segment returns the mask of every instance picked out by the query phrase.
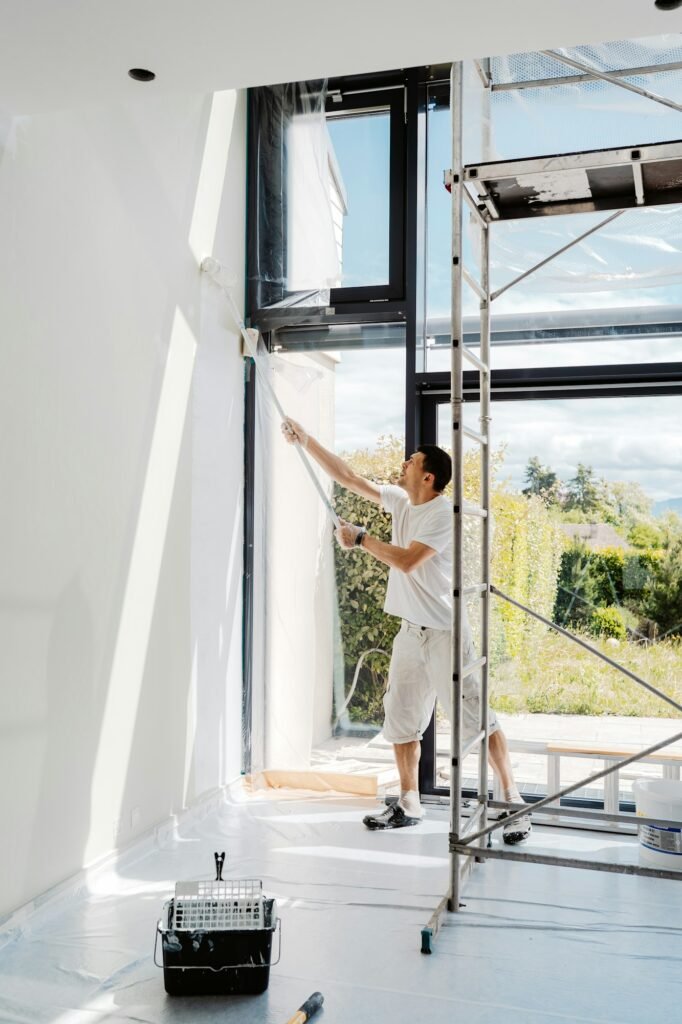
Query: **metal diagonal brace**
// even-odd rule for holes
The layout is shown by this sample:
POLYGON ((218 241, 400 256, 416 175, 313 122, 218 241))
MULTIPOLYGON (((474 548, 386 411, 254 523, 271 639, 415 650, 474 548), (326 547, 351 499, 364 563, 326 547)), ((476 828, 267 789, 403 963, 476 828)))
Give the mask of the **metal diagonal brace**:
POLYGON ((493 84, 492 79, 490 58, 474 59, 474 65, 482 83, 483 87, 487 89, 491 88, 493 84))
POLYGON ((528 804, 506 817, 502 818, 464 840, 468 844, 472 843, 522 817, 546 807, 565 796, 573 792, 605 777, 675 742, 682 740, 682 731, 647 748, 596 773, 566 787, 536 803, 528 804))
POLYGON ((520 275, 507 284, 493 292, 489 298, 493 301, 506 291, 544 266, 583 240, 590 235, 598 231, 619 217, 623 215, 624 210, 619 210, 598 224, 589 229, 520 275))
POLYGON ((476 279, 463 267, 463 277, 481 300, 486 301, 487 297, 483 289, 476 279))
MULTIPOLYGON (((598 76, 591 70, 588 74, 572 75, 540 79, 531 79, 519 81, 492 83, 491 88, 492 92, 558 87, 579 84, 595 80, 598 76)), ((611 78, 636 77, 682 70, 682 62, 671 62, 654 65, 647 65, 624 69, 612 70, 608 72, 611 78)))
POLYGON ((643 88, 627 82, 607 72, 601 71, 582 61, 578 61, 552 50, 539 51, 546 56, 584 73, 634 93, 682 113, 682 105, 643 88))

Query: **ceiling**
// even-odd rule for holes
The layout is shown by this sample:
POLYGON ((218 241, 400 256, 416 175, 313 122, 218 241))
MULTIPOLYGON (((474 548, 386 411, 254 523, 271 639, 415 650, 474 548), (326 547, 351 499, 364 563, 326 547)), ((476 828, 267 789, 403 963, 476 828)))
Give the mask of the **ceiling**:
POLYGON ((95 103, 108 103, 140 95, 140 90, 209 92, 229 88, 445 62, 458 58, 486 56, 551 47, 682 32, 682 11, 658 12, 652 0, 554 0, 469 0, 430 0, 424 5, 411 0, 296 0, 288 4, 275 0, 101 0, 2 0, 0 36, 0 115, 25 114, 95 103), (134 83, 126 74, 130 67, 148 67, 158 74, 155 83, 134 83))

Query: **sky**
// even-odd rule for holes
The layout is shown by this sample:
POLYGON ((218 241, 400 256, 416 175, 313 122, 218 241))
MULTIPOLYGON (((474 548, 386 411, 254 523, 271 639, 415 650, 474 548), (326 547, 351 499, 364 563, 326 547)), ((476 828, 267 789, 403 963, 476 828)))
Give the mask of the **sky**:
MULTIPOLYGON (((682 496, 682 399, 668 397, 495 404, 493 441, 507 445, 505 470, 513 487, 521 488, 527 460, 534 455, 565 479, 574 475, 577 462, 587 463, 606 479, 638 482, 655 501, 682 496)), ((655 305, 682 305, 682 208, 670 206, 630 211, 498 299, 492 314, 655 305)), ((492 158, 499 159, 657 142, 680 137, 680 114, 602 82, 588 85, 494 94, 491 120, 492 158)), ((348 283, 376 283, 382 266, 387 266, 388 138, 385 119, 364 117, 354 124, 348 119, 331 124, 331 136, 348 194, 348 214, 344 227, 344 272, 348 283)), ((336 371, 336 448, 340 451, 374 447, 379 435, 404 433, 404 349, 341 352, 336 371)), ((442 185, 442 171, 449 166, 449 110, 435 109, 429 113, 427 184, 428 315, 445 316, 449 311, 450 257, 449 197, 442 185)), ((494 227, 490 271, 494 290, 605 217, 587 214, 513 222, 494 227)), ((682 360, 681 339, 501 347, 493 353, 493 367, 567 365, 625 362, 682 360)), ((656 59, 682 59, 655 41, 611 51, 597 47, 582 55, 605 66, 642 66, 656 59)), ((472 163, 482 158, 480 129, 481 95, 474 76, 468 77, 465 123, 465 160, 472 163)), ((645 86, 682 102, 682 74, 651 76, 645 86)), ((464 260, 477 277, 476 231, 467 225, 464 260)), ((449 353, 441 350, 430 354, 428 370, 446 369, 449 353)), ((475 312, 477 303, 473 292, 465 286, 465 312, 475 312)), ((524 73, 524 62, 518 59, 496 69, 524 73)))

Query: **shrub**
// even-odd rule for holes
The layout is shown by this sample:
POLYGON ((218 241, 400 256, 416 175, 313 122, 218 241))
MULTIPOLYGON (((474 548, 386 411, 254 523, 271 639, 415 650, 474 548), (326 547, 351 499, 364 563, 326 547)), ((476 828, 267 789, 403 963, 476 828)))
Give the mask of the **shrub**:
POLYGON ((651 572, 645 583, 642 598, 642 607, 645 614, 656 622, 660 632, 666 635, 682 636, 682 538, 678 538, 659 559, 655 572, 651 572))
MULTIPOLYGON (((359 675, 357 688, 348 711, 350 719, 381 725, 383 720, 383 698, 393 640, 400 626, 399 620, 384 614, 383 609, 389 567, 359 550, 346 552, 335 545, 335 562, 341 639, 343 651, 346 693, 350 687, 358 660, 363 653, 374 647, 383 649, 386 653, 374 653, 367 656, 359 675)), ((337 486, 335 490, 335 508, 340 517, 350 522, 364 526, 379 539, 391 542, 391 519, 380 506, 337 486)), ((380 484, 390 482, 391 475, 400 464, 404 456, 402 442, 396 438, 381 437, 376 452, 361 451, 346 457, 358 472, 380 484)))
POLYGON ((611 606, 612 607, 598 608, 593 610, 590 621, 591 632, 595 635, 614 638, 620 640, 627 640, 627 635, 626 626, 622 615, 619 609, 611 606))

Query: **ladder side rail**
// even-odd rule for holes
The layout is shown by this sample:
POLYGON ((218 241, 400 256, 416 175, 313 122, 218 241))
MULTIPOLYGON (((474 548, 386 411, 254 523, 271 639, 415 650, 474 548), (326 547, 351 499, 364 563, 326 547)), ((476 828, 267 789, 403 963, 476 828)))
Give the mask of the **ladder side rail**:
MULTIPOLYGON (((463 533, 463 436, 461 431, 463 398, 462 215, 463 189, 462 116, 463 84, 463 66, 461 61, 452 63, 450 79, 450 102, 452 133, 451 246, 451 445, 453 471, 452 570, 451 670, 452 690, 450 758, 451 764, 450 808, 450 835, 459 837, 461 825, 460 805, 462 777, 462 722, 463 645, 462 641, 463 579, 462 567, 463 533)), ((450 872, 448 896, 448 910, 457 912, 460 902, 460 856, 453 851, 450 855, 450 872)))

